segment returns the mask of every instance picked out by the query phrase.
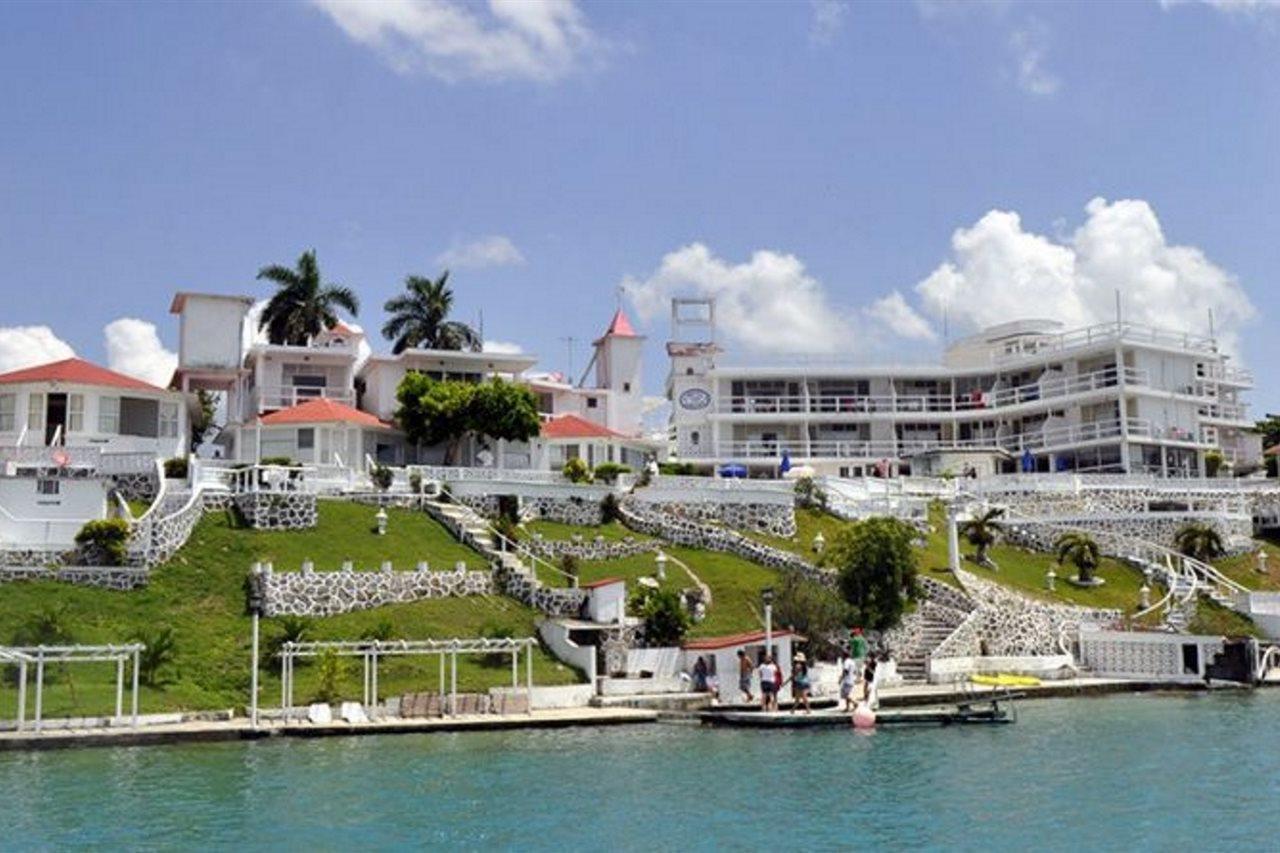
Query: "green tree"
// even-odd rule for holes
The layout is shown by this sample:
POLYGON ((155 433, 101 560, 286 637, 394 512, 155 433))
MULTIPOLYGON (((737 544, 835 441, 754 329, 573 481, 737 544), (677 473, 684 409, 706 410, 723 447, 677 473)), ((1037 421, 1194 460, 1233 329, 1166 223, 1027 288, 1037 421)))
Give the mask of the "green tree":
POLYGON ((160 682, 160 671, 175 660, 177 653, 177 644, 174 629, 169 626, 161 626, 153 629, 143 628, 134 633, 132 640, 145 646, 139 655, 139 681, 148 686, 157 686, 160 682))
POLYGON ((877 630, 886 630, 900 621, 909 600, 916 595, 916 553, 911 544, 918 534, 912 526, 898 519, 883 517, 874 517, 847 525, 834 536, 827 550, 828 564, 837 571, 839 593, 852 609, 849 615, 858 623, 877 630))
POLYGON ((985 510, 960 524, 959 532, 975 549, 974 562, 988 568, 995 568, 995 564, 990 558, 988 553, 990 546, 996 542, 1004 530, 1004 525, 998 520, 1006 514, 1004 508, 993 507, 985 510))
POLYGON ((191 433, 190 450, 194 452, 205 439, 213 429, 217 403, 217 399, 213 393, 200 388, 197 392, 197 409, 191 420, 191 433))
POLYGON ((1054 551, 1058 564, 1071 563, 1077 570, 1077 581, 1087 584, 1094 580, 1096 571, 1101 561, 1101 553, 1098 543, 1089 535, 1082 532, 1067 532, 1058 537, 1054 544, 1054 551))
POLYGON ((439 278, 434 281, 428 277, 410 275, 405 278, 405 293, 386 302, 383 309, 391 316, 382 327, 382 335, 393 342, 393 353, 399 353, 408 348, 481 351, 483 342, 475 329, 464 323, 447 319, 453 304, 453 292, 447 285, 449 273, 446 269, 439 278))
POLYGON ((680 597, 675 591, 667 589, 648 590, 642 589, 631 600, 631 610, 644 621, 646 646, 655 647, 677 646, 681 643, 691 624, 691 620, 682 603, 680 597))
POLYGON ((278 265, 269 265, 260 269, 256 278, 274 282, 279 287, 263 310, 258 328, 267 330, 268 338, 272 344, 306 345, 309 339, 338 323, 337 308, 345 309, 353 316, 358 315, 359 301, 353 290, 343 285, 323 282, 317 263, 315 250, 302 253, 294 268, 278 265))
POLYGON ((322 651, 317 657, 317 672, 318 682, 313 701, 331 704, 341 699, 341 685, 347 673, 348 667, 348 662, 333 649, 329 648, 322 651))
POLYGON ((526 387, 496 378, 488 382, 475 386, 468 410, 470 430, 490 438, 516 442, 527 441, 539 435, 541 426, 536 395, 526 387))
POLYGON ((838 650, 838 640, 852 621, 849 605, 833 590, 789 572, 775 596, 773 607, 775 624, 788 627, 807 637, 811 652, 820 656, 833 656, 838 650))
POLYGON ((1203 562, 1218 558, 1226 552, 1220 535, 1212 526, 1198 522, 1193 522, 1184 526, 1175 534, 1174 543, 1177 550, 1184 555, 1203 562))
POLYGON ((446 444, 445 461, 449 465, 456 461, 462 438, 469 433, 510 441, 528 441, 539 434, 541 426, 536 397, 527 388, 497 379, 480 384, 437 380, 420 374, 410 373, 405 376, 397 390, 398 408, 396 418, 410 439, 424 445, 446 444))

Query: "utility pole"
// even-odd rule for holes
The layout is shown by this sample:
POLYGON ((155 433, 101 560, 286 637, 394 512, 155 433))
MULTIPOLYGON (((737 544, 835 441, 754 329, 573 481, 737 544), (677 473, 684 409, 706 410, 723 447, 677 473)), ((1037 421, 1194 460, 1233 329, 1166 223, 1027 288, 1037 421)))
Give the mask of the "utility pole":
POLYGON ((574 374, 574 348, 577 338, 573 336, 565 336, 558 339, 566 344, 568 363, 567 377, 569 382, 572 383, 574 374))

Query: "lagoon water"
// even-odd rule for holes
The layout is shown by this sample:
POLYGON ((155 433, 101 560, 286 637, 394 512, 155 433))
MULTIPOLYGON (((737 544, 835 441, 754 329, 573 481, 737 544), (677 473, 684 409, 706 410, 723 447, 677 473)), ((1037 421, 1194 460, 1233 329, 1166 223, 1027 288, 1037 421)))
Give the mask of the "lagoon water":
POLYGON ((1280 847, 1280 690, 1247 694, 1131 696, 1021 703, 1013 726, 879 731, 864 735, 847 730, 778 733, 705 729, 684 725, 461 734, 405 735, 0 755, 0 849, 84 847, 126 849, 293 848, 331 849, 437 847, 521 849, 848 849, 1271 850, 1280 847))

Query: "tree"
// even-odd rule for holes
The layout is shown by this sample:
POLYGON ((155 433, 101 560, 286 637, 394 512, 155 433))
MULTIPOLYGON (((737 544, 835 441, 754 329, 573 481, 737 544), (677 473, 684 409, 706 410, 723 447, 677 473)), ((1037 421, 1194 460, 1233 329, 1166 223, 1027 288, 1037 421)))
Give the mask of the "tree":
POLYGON ((171 626, 161 626, 155 629, 144 628, 137 631, 131 639, 145 646, 139 655, 139 681, 148 686, 156 686, 159 682, 160 670, 173 662, 177 653, 176 635, 171 626))
POLYGON ((421 374, 411 373, 405 376, 396 392, 399 405, 396 417, 411 441, 426 445, 446 444, 445 463, 450 465, 456 460, 461 438, 470 433, 510 441, 528 441, 539 434, 541 426, 535 395, 526 388, 497 379, 481 384, 436 380, 421 374))
POLYGON ((1090 585, 1094 580, 1096 571, 1101 561, 1101 553, 1098 543, 1087 534, 1080 532, 1067 532, 1058 537, 1054 544, 1055 556, 1059 564, 1070 563, 1077 568, 1077 582, 1090 585))
POLYGON ((987 568, 996 568, 994 564, 987 552, 1003 532, 1004 526, 999 520, 1005 513, 1004 508, 992 507, 961 523, 959 532, 976 550, 974 557, 976 563, 987 568))
POLYGON ((775 623, 792 629, 808 638, 810 652, 817 655, 833 657, 838 650, 838 640, 851 622, 850 607, 838 594, 825 586, 792 573, 788 573, 774 598, 773 609, 775 623))
POLYGON ((309 339, 338 323, 337 308, 344 309, 354 316, 359 312, 359 301, 353 290, 343 285, 323 282, 317 265, 315 250, 303 252, 294 268, 278 265, 270 265, 260 269, 256 278, 276 282, 278 289, 263 310, 258 327, 267 330, 269 341, 274 344, 306 345, 309 339))
POLYGON ((383 309, 391 315, 382 328, 382 334, 386 339, 394 341, 393 352, 397 354, 408 348, 481 351, 483 342, 475 329, 464 323, 447 319, 453 304, 453 292, 447 285, 449 273, 446 269, 439 278, 434 281, 428 277, 410 275, 405 278, 406 293, 387 301, 383 309))
POLYGON ((874 517, 847 525, 834 536, 827 550, 828 562, 837 572, 839 593, 853 610, 849 615, 856 622, 877 630, 885 630, 900 622, 908 601, 916 595, 916 556, 912 543, 917 534, 912 526, 898 519, 885 517, 874 517))
POLYGON ((691 624, 691 620, 682 603, 680 597, 675 591, 667 589, 643 590, 632 601, 632 609, 644 621, 646 646, 655 647, 679 646, 691 624))
POLYGON ((197 400, 198 408, 191 421, 191 434, 190 449, 193 453, 205 439, 214 426, 217 399, 213 393, 200 388, 197 392, 197 400))
POLYGON ((1184 555, 1203 562, 1222 556, 1226 552, 1220 534, 1212 526, 1198 522, 1193 522, 1184 526, 1175 534, 1174 543, 1178 551, 1184 555))

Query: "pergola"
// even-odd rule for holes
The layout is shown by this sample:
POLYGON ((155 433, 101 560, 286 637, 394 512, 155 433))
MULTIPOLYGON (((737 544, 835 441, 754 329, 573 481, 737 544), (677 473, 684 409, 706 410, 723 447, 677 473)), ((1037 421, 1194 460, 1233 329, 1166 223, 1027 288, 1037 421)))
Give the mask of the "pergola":
POLYGON ((446 659, 449 665, 447 714, 454 715, 457 704, 457 664, 459 654, 511 654, 512 688, 519 688, 519 656, 524 653, 526 690, 530 693, 529 713, 532 713, 533 652, 537 642, 534 638, 474 638, 443 640, 346 641, 314 641, 285 643, 280 650, 281 670, 281 704, 287 722, 289 709, 293 708, 294 664, 297 658, 313 658, 331 652, 341 657, 360 658, 363 663, 363 703, 366 707, 378 704, 378 685, 379 661, 384 657, 439 656, 439 693, 443 714, 446 692, 446 659))
POLYGON ((114 720, 118 723, 124 718, 124 675, 126 663, 132 663, 131 708, 131 726, 136 728, 138 724, 139 656, 146 646, 135 643, 122 645, 78 645, 15 647, 0 647, 0 664, 17 665, 19 673, 16 725, 18 731, 24 730, 26 725, 26 696, 29 670, 34 667, 35 681, 34 730, 39 733, 43 728, 43 696, 45 667, 50 664, 83 663, 116 663, 116 696, 114 720))

